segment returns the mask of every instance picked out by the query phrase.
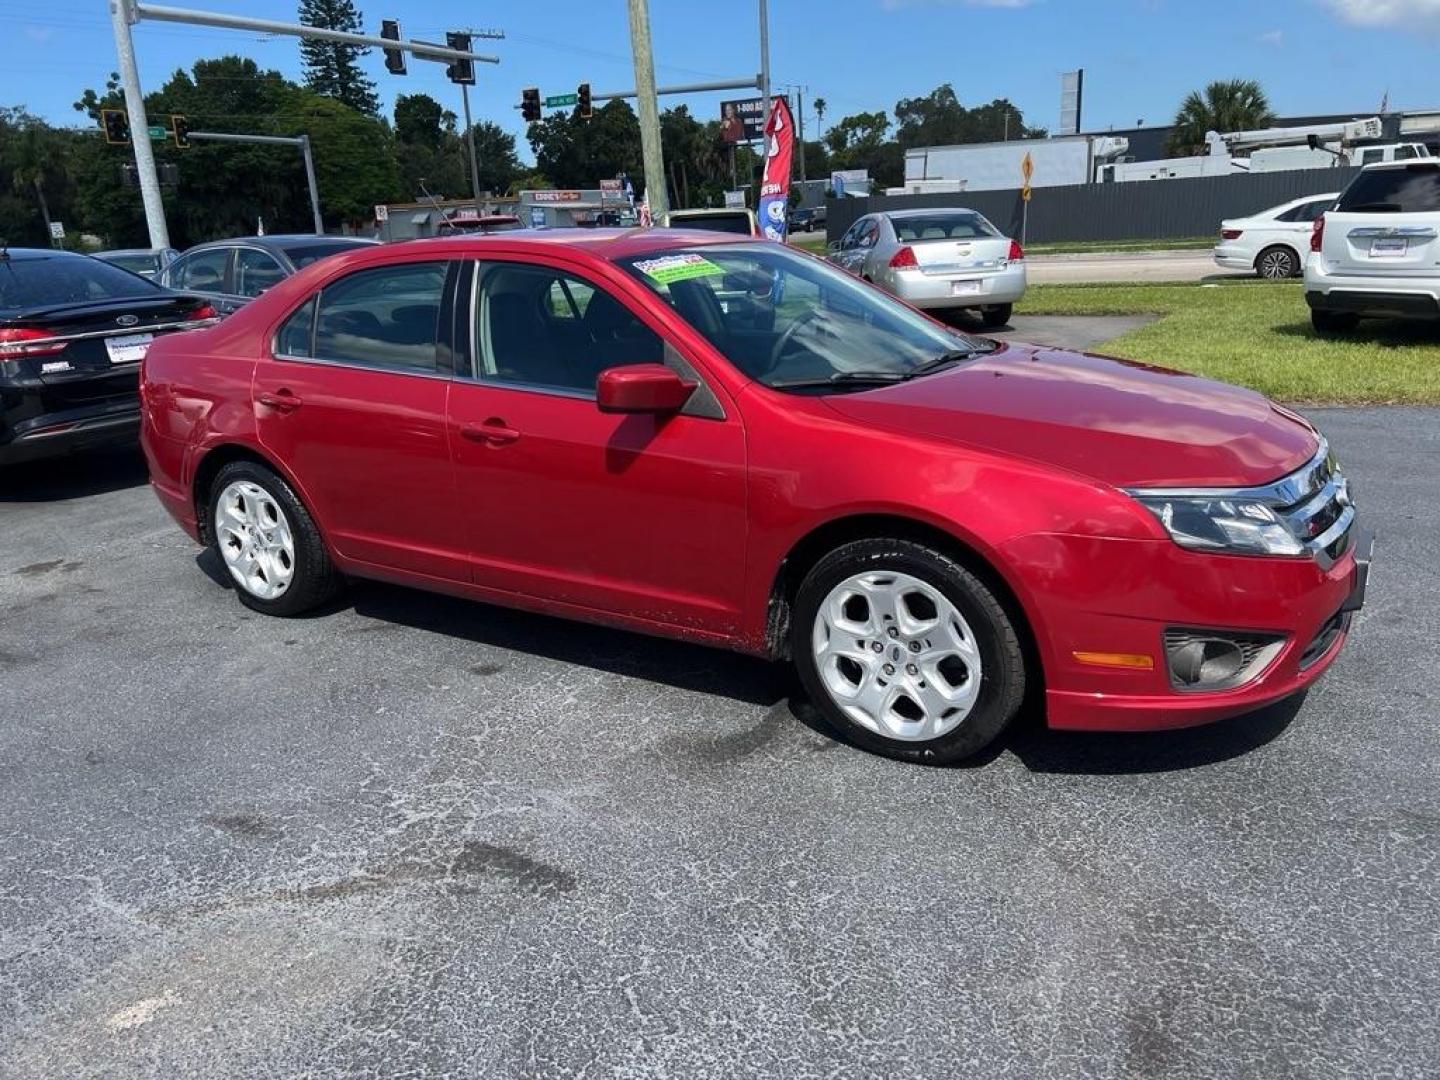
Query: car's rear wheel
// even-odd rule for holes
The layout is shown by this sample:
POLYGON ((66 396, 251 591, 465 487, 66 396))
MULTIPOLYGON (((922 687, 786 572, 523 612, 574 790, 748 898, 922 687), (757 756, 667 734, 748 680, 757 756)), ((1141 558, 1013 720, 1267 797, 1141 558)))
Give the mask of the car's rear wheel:
POLYGON ((1021 705, 1027 678, 1017 627, 995 594, 982 580, 947 555, 914 542, 889 539, 854 541, 826 555, 806 576, 796 597, 790 647, 802 682, 813 703, 829 723, 855 744, 886 756, 934 764, 952 763, 980 752, 1003 732, 1021 705))
POLYGON ((1261 251, 1256 260, 1255 265, 1258 276, 1271 280, 1287 279, 1297 275, 1301 268, 1300 262, 1294 251, 1284 246, 1272 246, 1261 251))
POLYGON ((1013 314, 1013 304, 1000 304, 982 309, 980 315, 982 329, 998 329, 1008 324, 1013 314))
POLYGON ((1311 309, 1311 316, 1312 326, 1316 333, 1322 335, 1341 334, 1351 332, 1358 326, 1359 316, 1353 313, 1329 311, 1317 309, 1311 309))
POLYGON ((325 548, 313 520, 287 483, 276 472, 255 462, 234 462, 220 469, 212 485, 209 509, 213 548, 235 584, 240 601, 258 612, 280 616, 298 615, 323 603, 339 592, 342 581, 325 548))

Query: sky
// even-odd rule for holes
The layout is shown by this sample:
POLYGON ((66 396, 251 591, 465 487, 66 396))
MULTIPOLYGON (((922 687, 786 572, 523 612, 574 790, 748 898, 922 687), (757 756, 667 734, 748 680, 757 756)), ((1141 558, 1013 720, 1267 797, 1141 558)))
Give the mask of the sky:
MULTIPOLYGON (((1084 130, 1168 123, 1185 93, 1217 78, 1257 78, 1280 115, 1340 112, 1373 115, 1387 93, 1391 109, 1440 107, 1440 0, 769 0, 772 84, 805 86, 807 138, 816 130, 815 97, 827 100, 829 123, 855 111, 894 110, 895 102, 949 81, 967 106, 1006 96, 1022 109, 1027 123, 1054 129, 1058 122, 1060 73, 1085 68, 1084 130)), ((625 0, 548 0, 534 4, 483 4, 453 0, 383 0, 384 9, 360 2, 367 30, 377 32, 381 17, 399 18, 403 36, 433 39, 456 26, 504 30, 505 40, 476 42, 476 51, 494 53, 502 63, 480 67, 471 105, 477 119, 492 119, 516 134, 522 159, 532 159, 516 105, 523 87, 537 85, 545 95, 567 93, 588 79, 596 93, 633 86, 625 0)), ((54 123, 75 127, 88 122, 71 104, 87 86, 100 88, 116 61, 106 0, 0 0, 0 105, 20 105, 54 123)), ((760 67, 756 0, 649 0, 659 85, 748 77, 760 67)), ((151 90, 197 59, 238 52, 296 79, 301 71, 296 39, 144 21, 133 30, 143 86, 151 90)), ((396 94, 425 92, 459 112, 459 90, 444 79, 443 65, 410 59, 408 76, 391 76, 377 52, 365 60, 388 113, 396 94)), ((294 22, 295 4, 283 0, 172 0, 178 5, 294 22)), ((718 116, 720 100, 744 92, 662 97, 662 108, 684 102, 702 119, 718 116)))

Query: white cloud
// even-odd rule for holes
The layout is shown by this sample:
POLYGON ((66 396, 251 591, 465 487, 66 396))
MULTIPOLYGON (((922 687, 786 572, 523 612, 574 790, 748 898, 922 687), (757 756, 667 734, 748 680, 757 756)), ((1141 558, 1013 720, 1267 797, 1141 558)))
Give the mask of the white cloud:
POLYGON ((1282 29, 1276 29, 1265 32, 1259 36, 1258 41, 1263 44, 1278 46, 1283 43, 1284 33, 1282 29))
POLYGON ((1440 24, 1440 0, 1327 0, 1329 7, 1343 20, 1357 25, 1371 27, 1416 27, 1440 24))

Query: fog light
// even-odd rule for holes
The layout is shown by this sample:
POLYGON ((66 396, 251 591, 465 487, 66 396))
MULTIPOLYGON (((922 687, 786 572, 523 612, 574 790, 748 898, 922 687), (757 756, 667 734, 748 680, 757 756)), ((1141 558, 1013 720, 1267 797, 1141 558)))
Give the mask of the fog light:
POLYGON ((1165 632, 1165 648, 1172 685, 1181 690, 1218 690, 1236 687, 1262 673, 1283 646, 1284 639, 1282 635, 1235 632, 1222 632, 1172 628, 1165 632))

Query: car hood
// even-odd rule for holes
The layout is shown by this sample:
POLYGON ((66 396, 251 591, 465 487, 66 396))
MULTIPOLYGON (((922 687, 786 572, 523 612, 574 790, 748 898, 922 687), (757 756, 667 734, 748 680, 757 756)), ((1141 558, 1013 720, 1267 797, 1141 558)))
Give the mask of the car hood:
POLYGON ((1003 342, 995 352, 938 373, 907 382, 825 399, 829 406, 850 420, 1043 462, 1116 486, 1248 486, 1270 482, 1303 465, 1318 449, 1318 435, 1303 419, 1253 391, 1167 369, 1095 355, 1003 342))

